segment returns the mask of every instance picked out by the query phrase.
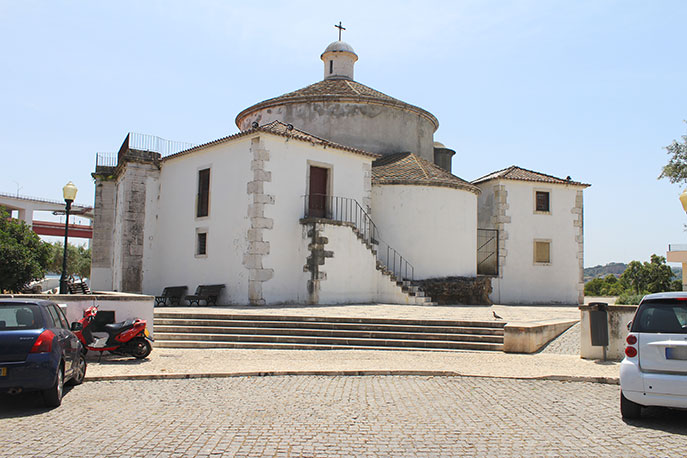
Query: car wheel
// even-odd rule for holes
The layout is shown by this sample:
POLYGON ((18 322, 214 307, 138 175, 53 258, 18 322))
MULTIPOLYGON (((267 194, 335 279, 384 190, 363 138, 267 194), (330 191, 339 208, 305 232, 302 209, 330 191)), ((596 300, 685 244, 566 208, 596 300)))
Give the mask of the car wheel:
POLYGON ((79 385, 79 384, 83 383, 85 377, 86 371, 87 366, 85 356, 81 353, 79 353, 78 360, 74 369, 73 377, 71 379, 67 384, 71 386, 79 385))
POLYGON ((141 338, 135 338, 130 343, 130 354, 138 359, 142 359, 148 356, 152 352, 152 347, 147 339, 141 338))
POLYGON ((620 404, 621 414, 623 418, 628 419, 636 419, 641 417, 641 405, 633 402, 627 399, 621 391, 620 404))
POLYGON ((42 392, 44 399, 45 404, 49 407, 59 407, 61 404, 64 388, 64 379, 63 368, 61 365, 58 369, 56 381, 54 385, 50 388, 42 392))

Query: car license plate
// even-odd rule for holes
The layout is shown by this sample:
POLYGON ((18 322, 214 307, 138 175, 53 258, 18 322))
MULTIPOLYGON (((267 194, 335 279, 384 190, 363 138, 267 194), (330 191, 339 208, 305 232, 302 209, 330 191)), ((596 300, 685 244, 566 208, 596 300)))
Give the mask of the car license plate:
POLYGON ((682 347, 668 347, 665 349, 666 359, 671 360, 687 360, 687 347, 680 346, 682 347))
POLYGON ((5 367, 0 367, 0 377, 3 377, 7 375, 7 368, 5 367))
POLYGON ((144 333, 145 337, 149 337, 149 332, 146 327, 144 330, 144 333))

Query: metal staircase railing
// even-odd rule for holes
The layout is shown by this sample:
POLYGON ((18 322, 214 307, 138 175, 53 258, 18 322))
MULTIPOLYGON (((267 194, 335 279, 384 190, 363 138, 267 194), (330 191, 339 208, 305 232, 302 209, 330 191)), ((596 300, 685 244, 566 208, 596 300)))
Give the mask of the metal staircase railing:
POLYGON ((381 239, 378 228, 369 215, 355 199, 321 194, 303 195, 304 203, 303 214, 304 218, 319 218, 352 224, 366 243, 374 247, 375 256, 397 280, 414 280, 414 266, 396 250, 381 239))
POLYGON ((498 237, 498 230, 494 229, 482 229, 478 228, 477 231, 478 244, 477 255, 477 275, 498 275, 499 269, 499 265, 498 252, 499 248, 498 237))

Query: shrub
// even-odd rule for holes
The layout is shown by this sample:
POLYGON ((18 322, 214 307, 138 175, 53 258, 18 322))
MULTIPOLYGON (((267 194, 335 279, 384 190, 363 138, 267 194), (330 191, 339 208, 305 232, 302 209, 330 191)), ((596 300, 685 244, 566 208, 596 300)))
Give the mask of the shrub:
POLYGON ((642 298, 643 298, 644 294, 635 294, 631 292, 625 292, 619 296, 615 303, 621 305, 638 305, 642 298))

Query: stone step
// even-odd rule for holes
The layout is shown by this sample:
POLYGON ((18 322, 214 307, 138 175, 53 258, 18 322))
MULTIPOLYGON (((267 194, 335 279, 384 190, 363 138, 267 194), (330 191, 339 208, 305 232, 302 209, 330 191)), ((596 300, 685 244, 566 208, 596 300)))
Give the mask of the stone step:
POLYGON ((503 328, 495 328, 468 326, 433 326, 411 325, 377 324, 345 323, 312 322, 292 321, 258 321, 236 320, 222 320, 169 318, 156 318, 154 322, 156 331, 170 327, 178 328, 187 327, 203 327, 229 329, 240 328, 253 329, 257 328, 286 329, 320 330, 324 331, 333 330, 368 332, 373 331, 384 332, 409 333, 468 334, 503 336, 504 332, 503 328))
POLYGON ((207 336, 217 336, 209 339, 197 338, 201 340, 224 340, 218 336, 226 336, 232 341, 237 336, 251 335, 317 337, 394 340, 428 340, 462 342, 480 342, 503 343, 503 336, 478 334, 438 333, 417 332, 413 333, 378 331, 379 330, 368 331, 329 329, 276 328, 248 327, 243 328, 237 327, 184 326, 169 326, 155 325, 155 340, 182 340, 184 335, 207 336))
POLYGON ((384 325, 417 326, 496 328, 502 329, 506 323, 502 321, 456 320, 431 320, 395 318, 385 318, 318 316, 270 315, 236 314, 229 311, 225 313, 219 311, 207 313, 190 309, 174 311, 161 311, 159 307, 154 310, 155 324, 158 319, 211 320, 218 320, 244 322, 279 322, 302 323, 329 323, 338 324, 342 323, 355 324, 384 325))
POLYGON ((286 342, 282 341, 276 342, 244 341, 239 342, 217 341, 171 340, 156 340, 155 346, 159 348, 245 348, 278 349, 321 350, 348 350, 352 349, 365 350, 406 350, 440 351, 465 350, 502 351, 504 346, 500 344, 475 342, 465 343, 452 342, 450 348, 442 346, 421 346, 418 341, 412 341, 407 345, 393 345, 401 341, 396 341, 387 345, 371 345, 369 341, 360 345, 340 342, 331 344, 325 343, 286 342))

